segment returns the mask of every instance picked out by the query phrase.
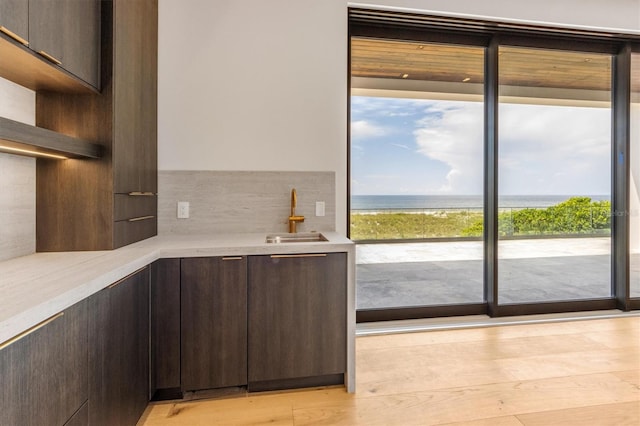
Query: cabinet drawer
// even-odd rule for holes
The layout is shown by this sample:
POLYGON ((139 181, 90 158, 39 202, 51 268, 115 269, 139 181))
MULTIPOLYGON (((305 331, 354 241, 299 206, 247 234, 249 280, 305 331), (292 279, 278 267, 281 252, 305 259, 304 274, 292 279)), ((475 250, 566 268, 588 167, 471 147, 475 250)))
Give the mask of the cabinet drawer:
POLYGON ((117 248, 157 235, 157 217, 154 215, 149 215, 149 217, 144 216, 138 220, 133 219, 118 221, 114 223, 114 248, 117 248))
MULTIPOLYGON (((157 210, 157 198, 156 194, 150 195, 142 195, 114 194, 114 221, 120 221, 149 216, 156 216, 157 210)), ((141 193, 145 194, 149 193, 141 193)))

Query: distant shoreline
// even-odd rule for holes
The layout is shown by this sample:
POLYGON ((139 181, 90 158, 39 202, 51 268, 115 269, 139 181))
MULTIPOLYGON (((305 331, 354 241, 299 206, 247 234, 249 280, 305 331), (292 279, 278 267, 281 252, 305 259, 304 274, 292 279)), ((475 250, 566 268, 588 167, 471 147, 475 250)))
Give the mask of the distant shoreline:
MULTIPOLYGON (((484 201, 482 195, 457 195, 453 196, 447 195, 351 195, 351 211, 360 213, 369 212, 373 213, 380 212, 397 213, 401 212, 414 213, 430 212, 436 210, 459 211, 469 211, 482 210, 484 201)), ((555 205, 575 196, 583 196, 588 197, 595 201, 609 201, 611 197, 607 195, 509 195, 499 197, 499 209, 512 208, 516 209, 531 208, 545 208, 555 205)))

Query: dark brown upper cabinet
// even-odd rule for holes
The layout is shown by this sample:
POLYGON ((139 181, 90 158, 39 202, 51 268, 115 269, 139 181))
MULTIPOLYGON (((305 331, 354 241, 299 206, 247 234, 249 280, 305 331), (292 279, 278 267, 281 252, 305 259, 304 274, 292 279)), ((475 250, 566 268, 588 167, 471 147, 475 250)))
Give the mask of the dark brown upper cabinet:
POLYGON ((157 0, 117 0, 102 2, 102 20, 101 95, 84 95, 47 92, 36 92, 36 122, 38 126, 63 133, 70 132, 78 137, 102 145, 104 154, 99 160, 61 161, 38 160, 36 173, 37 197, 36 241, 38 251, 104 250, 117 248, 156 235, 157 229, 157 0))
POLYGON ((29 0, 29 44, 30 48, 50 61, 60 66, 74 75, 99 89, 100 17, 100 0, 29 0))
POLYGON ((23 44, 28 44, 29 36, 29 0, 0 0, 0 31, 17 41, 23 44))
POLYGON ((97 93, 100 89, 100 78, 101 0, 0 0, 0 55, 3 59, 0 63, 0 76, 35 91, 43 90, 70 93, 97 93))

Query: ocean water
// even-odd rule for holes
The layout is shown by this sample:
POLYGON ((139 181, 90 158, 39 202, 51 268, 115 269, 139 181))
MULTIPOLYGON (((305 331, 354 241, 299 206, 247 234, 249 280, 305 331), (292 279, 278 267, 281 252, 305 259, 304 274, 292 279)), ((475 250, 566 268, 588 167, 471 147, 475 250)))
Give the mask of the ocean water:
MULTIPOLYGON (((351 195, 351 210, 383 210, 388 209, 392 210, 413 209, 479 209, 483 207, 483 197, 471 195, 464 196, 432 195, 351 195)), ((508 207, 519 208, 548 207, 557 204, 576 195, 514 195, 499 197, 499 208, 508 207)), ((594 201, 610 200, 609 195, 586 195, 594 201)))

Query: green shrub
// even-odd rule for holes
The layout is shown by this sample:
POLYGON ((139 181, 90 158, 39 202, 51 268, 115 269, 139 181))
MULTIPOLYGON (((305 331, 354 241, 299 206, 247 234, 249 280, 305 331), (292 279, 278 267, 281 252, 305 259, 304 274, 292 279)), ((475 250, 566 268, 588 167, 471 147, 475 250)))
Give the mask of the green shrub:
MULTIPOLYGON (((501 212, 498 216, 498 232, 500 236, 552 235, 591 234, 609 234, 611 219, 610 210, 611 206, 609 201, 593 201, 588 197, 573 197, 556 205, 544 209, 528 208, 501 212)), ((483 220, 479 220, 470 226, 462 230, 461 234, 467 236, 482 236, 483 220)))

